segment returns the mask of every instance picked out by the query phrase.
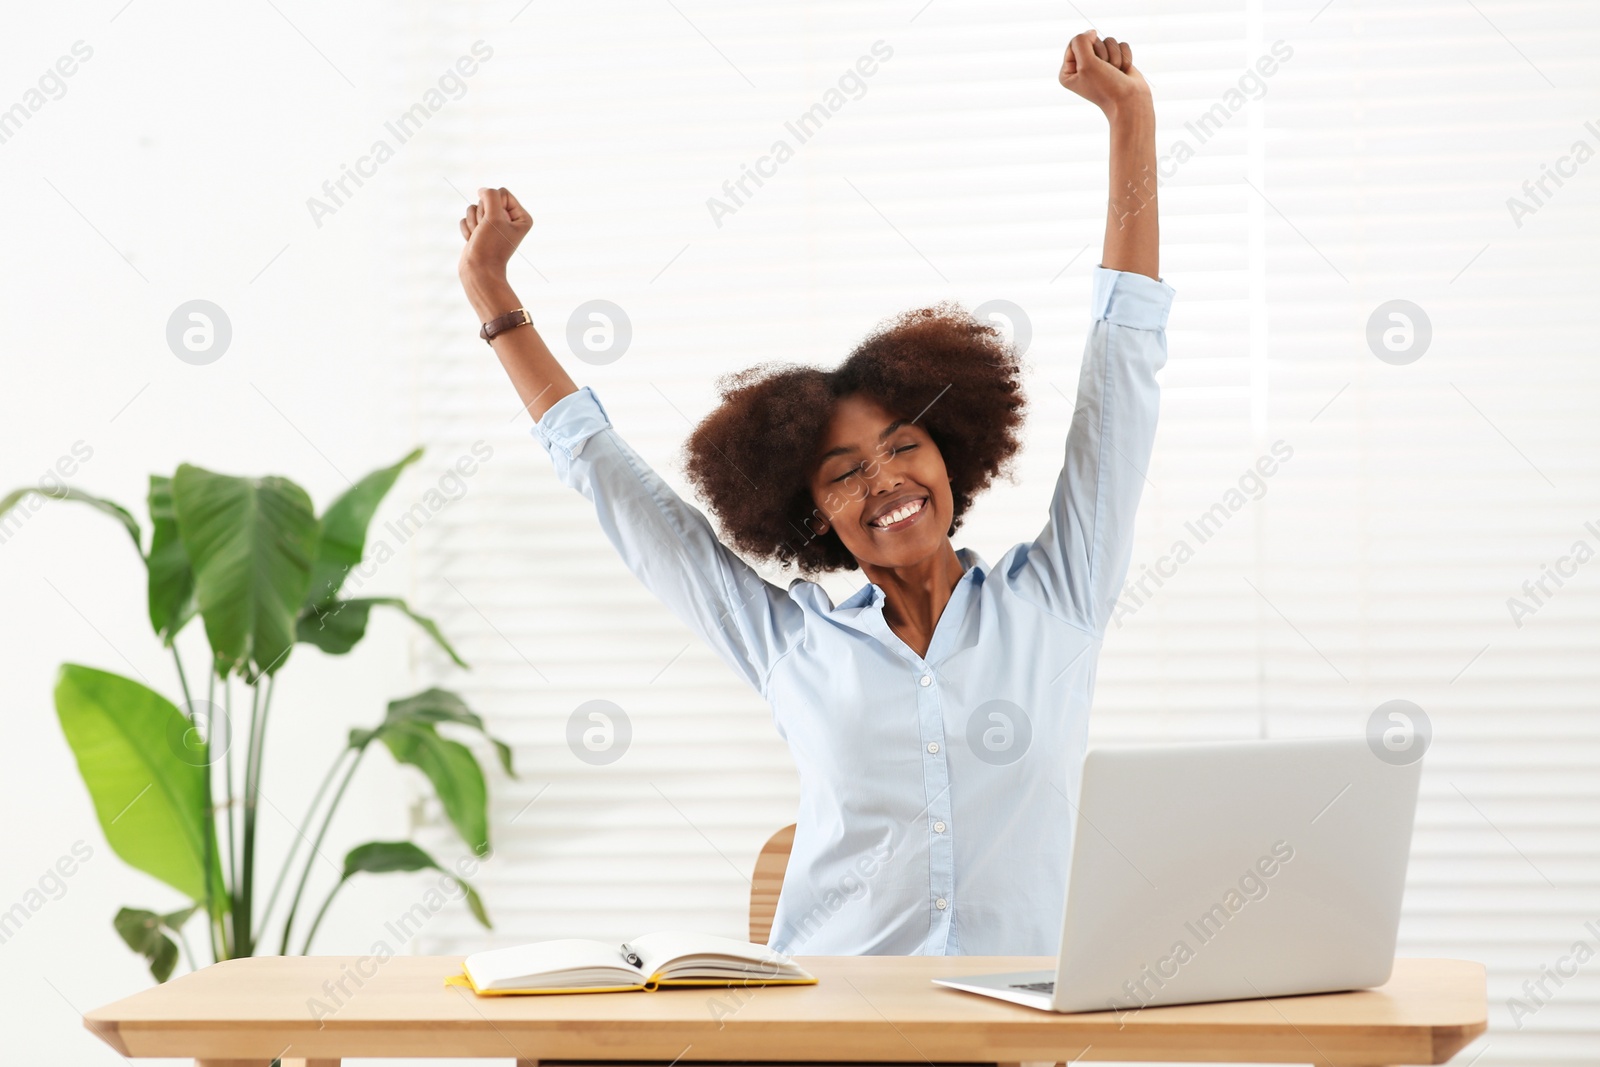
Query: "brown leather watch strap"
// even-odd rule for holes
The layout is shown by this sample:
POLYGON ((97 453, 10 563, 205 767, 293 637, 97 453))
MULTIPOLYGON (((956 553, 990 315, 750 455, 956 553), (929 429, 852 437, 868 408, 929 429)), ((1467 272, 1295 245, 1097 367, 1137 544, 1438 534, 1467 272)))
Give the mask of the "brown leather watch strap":
POLYGON ((495 336, 512 328, 526 324, 532 325, 531 314, 524 308, 519 308, 488 321, 482 325, 479 336, 489 344, 495 336))

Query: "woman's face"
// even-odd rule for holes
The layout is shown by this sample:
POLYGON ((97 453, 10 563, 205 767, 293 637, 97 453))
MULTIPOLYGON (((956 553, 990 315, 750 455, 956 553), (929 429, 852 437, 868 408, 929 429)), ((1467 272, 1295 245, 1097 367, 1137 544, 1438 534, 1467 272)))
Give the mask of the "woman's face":
POLYGON ((810 489, 817 508, 810 524, 819 535, 833 528, 859 564, 893 568, 919 563, 946 547, 954 510, 950 482, 941 453, 929 435, 907 418, 888 411, 867 396, 851 395, 837 400, 812 471, 810 489))

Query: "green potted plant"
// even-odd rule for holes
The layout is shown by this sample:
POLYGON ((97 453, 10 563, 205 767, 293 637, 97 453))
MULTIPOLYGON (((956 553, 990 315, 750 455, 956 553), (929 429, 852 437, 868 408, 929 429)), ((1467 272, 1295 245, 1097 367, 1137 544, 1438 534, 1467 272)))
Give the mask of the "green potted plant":
MULTIPOLYGON (((126 943, 145 957, 157 982, 170 977, 182 946, 192 968, 197 964, 182 929, 196 912, 204 913, 212 961, 254 955, 263 944, 304 834, 297 834, 262 907, 257 896, 257 814, 274 683, 296 644, 309 643, 332 655, 346 654, 363 638, 373 609, 395 609, 410 618, 458 665, 467 667, 436 625, 396 597, 341 597, 346 574, 362 560, 371 519, 400 474, 423 454, 419 448, 391 466, 369 473, 317 514, 306 491, 284 477, 231 477, 184 463, 172 476, 151 475, 147 500, 150 528, 148 546, 132 513, 109 500, 63 485, 25 487, 0 498, 0 520, 30 494, 88 504, 122 524, 147 570, 148 615, 155 635, 172 655, 182 706, 134 678, 74 663, 61 665, 54 704, 108 843, 125 862, 173 887, 192 903, 172 912, 122 908, 113 924, 126 943), (211 652, 203 697, 192 691, 174 639, 198 614, 211 652), (240 781, 234 782, 234 690, 249 707, 240 781)), ((276 953, 289 953, 314 858, 364 754, 377 743, 425 775, 455 831, 479 857, 489 853, 486 779, 474 752, 439 728, 473 730, 491 743, 504 770, 514 777, 511 753, 454 692, 434 688, 388 703, 386 715, 370 728, 352 730, 315 793, 302 827, 317 826, 282 917, 276 953)), ((454 879, 479 923, 491 924, 476 890, 410 841, 374 841, 349 850, 339 879, 305 928, 298 951, 306 953, 334 895, 356 874, 435 869, 454 879)))

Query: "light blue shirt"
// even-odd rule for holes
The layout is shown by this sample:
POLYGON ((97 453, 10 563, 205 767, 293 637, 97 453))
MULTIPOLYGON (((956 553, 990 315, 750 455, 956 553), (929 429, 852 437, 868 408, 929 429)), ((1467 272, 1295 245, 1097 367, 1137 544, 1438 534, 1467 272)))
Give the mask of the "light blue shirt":
POLYGON ((767 582, 719 540, 704 514, 678 496, 613 429, 600 400, 586 387, 557 401, 533 427, 562 481, 593 501, 603 531, 639 579, 768 701, 798 768, 801 794, 795 839, 769 942, 778 951, 811 955, 1056 954, 1078 789, 1099 648, 1129 564, 1134 520, 1156 427, 1171 287, 1142 275, 1095 268, 1091 323, 1063 465, 1041 533, 1007 551, 992 568, 968 548, 956 553, 965 570, 940 618, 925 657, 905 645, 885 623, 883 589, 870 583, 836 607, 818 583, 798 579, 786 589, 767 582))

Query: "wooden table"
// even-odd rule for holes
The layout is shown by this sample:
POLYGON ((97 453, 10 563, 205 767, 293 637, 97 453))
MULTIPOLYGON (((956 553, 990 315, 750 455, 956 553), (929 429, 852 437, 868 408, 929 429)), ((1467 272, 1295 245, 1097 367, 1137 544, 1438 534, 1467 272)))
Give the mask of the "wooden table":
POLYGON ((816 986, 682 989, 588 995, 481 997, 443 981, 459 970, 461 957, 255 957, 223 962, 92 1011, 84 1024, 125 1057, 194 1057, 202 1067, 261 1067, 280 1056, 288 1067, 337 1067, 342 1057, 516 1057, 520 1067, 559 1062, 691 1064, 700 1062, 1009 1063, 1085 1060, 1226 1061, 1362 1065, 1442 1064, 1486 1028, 1486 979, 1480 963, 1441 959, 1398 959, 1391 982, 1377 990, 1111 1012, 1058 1015, 934 986, 933 976, 1048 968, 1047 957, 799 957, 820 982, 816 986))

